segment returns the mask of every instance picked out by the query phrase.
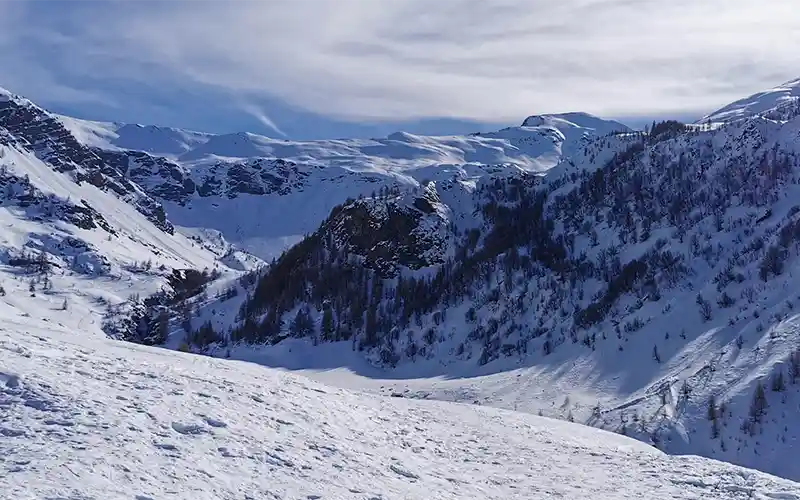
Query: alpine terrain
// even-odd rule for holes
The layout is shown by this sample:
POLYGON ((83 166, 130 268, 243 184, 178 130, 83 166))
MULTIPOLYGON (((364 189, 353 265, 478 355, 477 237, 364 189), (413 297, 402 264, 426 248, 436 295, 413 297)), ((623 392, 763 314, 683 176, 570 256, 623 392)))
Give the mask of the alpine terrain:
POLYGON ((291 141, 244 133, 218 135, 163 127, 88 121, 57 115, 18 95, 0 92, 0 498, 386 498, 720 498, 800 499, 800 465, 793 458, 800 402, 800 239, 800 88, 800 79, 733 103, 691 124, 662 121, 640 130, 582 113, 528 116, 518 127, 467 136, 420 136, 399 132, 382 139, 291 141))

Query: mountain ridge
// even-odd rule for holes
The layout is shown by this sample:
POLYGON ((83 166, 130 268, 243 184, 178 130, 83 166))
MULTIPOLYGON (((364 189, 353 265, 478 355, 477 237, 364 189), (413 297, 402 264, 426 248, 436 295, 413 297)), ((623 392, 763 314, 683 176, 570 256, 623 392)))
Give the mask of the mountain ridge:
POLYGON ((795 113, 797 108, 800 104, 800 79, 794 79, 767 91, 760 92, 732 103, 702 118, 696 123, 701 124, 719 122, 724 122, 752 117, 759 114, 768 115, 784 108, 790 108, 791 112, 795 113))
MULTIPOLYGON (((606 384, 605 397, 575 406, 567 402, 560 416, 628 434, 675 453, 701 453, 799 478, 800 472, 778 458, 787 452, 794 437, 787 411, 797 398, 797 386, 784 383, 794 355, 797 333, 792 276, 800 263, 795 239, 799 209, 792 205, 800 172, 800 114, 781 118, 758 115, 714 128, 692 127, 669 121, 656 124, 650 131, 597 137, 541 176, 522 170, 515 176, 489 178, 455 207, 442 211, 451 242, 438 245, 439 262, 405 267, 399 257, 393 262, 400 269, 389 274, 367 254, 374 247, 410 248, 389 235, 362 248, 342 246, 340 237, 323 225, 266 270, 242 303, 230 341, 256 344, 283 342, 287 337, 310 338, 314 343, 347 342, 380 367, 436 363, 445 377, 451 365, 496 366, 499 372, 510 367, 563 366, 563 373, 555 377, 557 387, 567 388, 577 378, 619 378, 618 364, 631 363, 623 371, 628 384, 606 384), (767 398, 777 410, 753 410, 757 397, 767 398), (757 396, 763 386, 773 386, 773 396, 757 396)), ((345 202, 343 212, 365 202, 377 208, 360 226, 378 228, 393 224, 379 209, 401 202, 402 196, 389 192, 361 202, 345 202)), ((438 180, 427 187, 439 194, 447 192, 438 180)))
MULTIPOLYGON (((619 128, 620 124, 590 116, 592 128, 569 122, 563 118, 549 119, 534 127, 510 127, 496 132, 459 136, 421 136, 399 132, 382 139, 294 141, 244 133, 215 135, 153 127, 133 127, 147 139, 154 135, 153 142, 138 144, 125 137, 118 143, 108 140, 114 133, 111 125, 59 117, 75 136, 162 202, 178 225, 186 227, 209 227, 221 232, 227 240, 265 260, 269 260, 317 226, 335 206, 350 197, 368 196, 385 189, 410 189, 431 180, 459 178, 467 181, 497 172, 525 170, 537 173, 551 168, 595 136, 619 128), (236 211, 276 214, 288 211, 297 217, 272 221, 268 224, 259 219, 239 220, 234 227, 218 208, 227 204, 237 205, 236 211)), ((132 126, 124 125, 115 130, 126 130, 132 126)))
MULTIPOLYGON (((212 355, 272 363, 273 356, 293 350, 322 358, 325 352, 370 363, 374 373, 431 375, 375 383, 352 376, 345 381, 381 394, 484 404, 571 420, 634 437, 671 454, 701 454, 797 479, 800 469, 786 458, 798 434, 791 425, 800 396, 800 321, 794 311, 800 292, 791 277, 800 270, 800 209, 792 202, 800 193, 800 110, 782 104, 709 127, 662 121, 646 132, 589 126, 594 117, 578 113, 527 117, 522 126, 468 136, 431 137, 402 133, 374 140, 286 141, 245 133, 206 137, 174 129, 132 127, 131 142, 158 133, 166 137, 130 150, 107 142, 108 130, 48 113, 21 97, 0 95, 0 166, 3 288, 10 292, 0 302, 16 323, 33 316, 74 330, 212 355)), ((339 376, 320 370, 314 377, 339 376)))

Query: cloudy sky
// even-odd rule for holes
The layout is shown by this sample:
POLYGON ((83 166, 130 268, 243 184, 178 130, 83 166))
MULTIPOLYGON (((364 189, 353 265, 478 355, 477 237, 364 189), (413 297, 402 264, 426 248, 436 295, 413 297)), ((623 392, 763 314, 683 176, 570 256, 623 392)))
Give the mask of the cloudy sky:
POLYGON ((657 117, 695 118, 741 97, 800 76, 800 25, 797 21, 797 0, 171 0, 114 0, 74 1, 4 0, 0 2, 0 85, 59 112, 92 119, 161 124, 219 132, 250 130, 275 136, 304 137, 375 136, 402 129, 423 133, 458 133, 517 123, 530 114, 580 110, 637 123, 657 117))

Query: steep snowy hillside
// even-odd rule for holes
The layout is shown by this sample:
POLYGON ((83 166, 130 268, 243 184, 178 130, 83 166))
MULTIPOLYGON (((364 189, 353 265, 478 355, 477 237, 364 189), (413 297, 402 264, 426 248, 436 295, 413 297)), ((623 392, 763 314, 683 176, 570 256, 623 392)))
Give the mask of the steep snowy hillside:
MULTIPOLYGON (((141 300, 158 292, 168 295, 185 285, 179 277, 194 271, 208 279, 232 277, 259 265, 221 239, 208 233, 186 234, 176 230, 161 205, 113 165, 79 142, 50 115, 25 99, 0 92, 0 295, 19 317, 32 317, 71 327, 90 335, 104 336, 110 332, 101 318, 112 308, 134 306, 142 310, 141 300)), ((128 330, 136 330, 142 338, 149 336, 151 328, 140 317, 128 330)))
POLYGON ((125 177, 124 173, 106 164, 102 160, 93 150, 79 142, 73 134, 56 118, 26 99, 11 94, 0 88, 0 129, 3 133, 0 137, 1 144, 31 153, 54 170, 70 177, 72 181, 78 184, 86 182, 114 195, 132 205, 142 214, 163 231, 171 234, 174 230, 173 225, 167 220, 162 205, 145 193, 135 184, 125 177))
MULTIPOLYGON (((400 133, 376 140, 281 141, 251 134, 210 135, 176 130, 91 123, 51 115, 21 98, 0 94, 0 185, 4 190, 0 236, 5 242, 3 298, 16 322, 47 321, 55 330, 87 328, 119 338, 300 370, 329 383, 406 398, 439 399, 495 406, 570 420, 631 436, 672 454, 700 454, 800 480, 800 463, 789 459, 800 436, 795 424, 800 409, 800 289, 793 275, 800 272, 800 142, 800 110, 792 83, 730 106, 698 127, 665 120, 642 133, 581 113, 528 117, 520 127, 462 137, 423 137, 400 133), (267 259, 279 256, 271 266, 242 274, 259 263, 227 241, 267 259), (79 323, 59 305, 61 299, 81 310, 79 323), (42 268, 57 291, 42 287, 42 268)), ((424 408, 398 399, 379 403, 404 419, 406 408, 424 408)), ((413 470, 418 486, 436 489, 413 470)), ((478 488, 460 495, 445 489, 451 496, 480 496, 478 488)), ((212 360, 198 360, 200 366, 227 366, 212 360)))
POLYGON ((0 497, 11 499, 70 498, 137 499, 239 499, 243 498, 306 499, 596 499, 800 499, 800 484, 699 457, 671 457, 634 440, 582 426, 517 413, 465 405, 375 397, 327 387, 299 377, 244 363, 218 360, 106 340, 88 339, 75 331, 28 319, 14 319, 5 303, 0 301, 3 333, 0 350, 0 497))
POLYGON ((426 137, 397 132, 384 139, 358 140, 292 141, 275 139, 248 133, 211 135, 165 128, 107 124, 57 117, 74 136, 164 204, 174 222, 180 226, 216 229, 229 241, 268 260, 315 229, 335 206, 349 199, 391 190, 406 190, 430 181, 459 181, 467 182, 500 172, 544 172, 586 145, 593 137, 629 130, 625 125, 579 113, 538 117, 529 117, 521 127, 511 127, 497 132, 467 136, 426 137), (231 217, 231 214, 255 214, 263 217, 231 217))
POLYGON ((709 123, 726 122, 739 119, 748 118, 753 116, 767 114, 776 110, 789 109, 795 110, 800 104, 800 78, 783 84, 777 87, 748 97, 730 104, 704 117, 698 123, 709 123))
POLYGON ((169 279, 174 270, 207 270, 222 277, 235 276, 241 271, 255 266, 235 264, 236 254, 222 241, 212 242, 207 239, 193 239, 178 233, 170 234, 152 223, 133 206, 90 183, 75 183, 68 174, 58 172, 31 153, 6 145, 0 148, 0 295, 18 316, 39 318, 75 328, 87 335, 105 336, 101 319, 108 308, 132 302, 132 297, 146 297, 174 284, 169 279))
MULTIPOLYGON (((800 436, 795 429, 800 358, 794 309, 800 290, 792 276, 800 271, 800 210, 793 200, 800 198, 800 116, 778 120, 760 115, 707 130, 671 122, 658 123, 649 133, 623 133, 591 140, 543 177, 525 173, 485 178, 475 184, 432 182, 412 197, 392 192, 343 204, 313 233, 281 257, 257 282, 243 301, 229 340, 254 344, 275 343, 291 337, 309 338, 311 343, 342 342, 388 372, 386 377, 487 376, 518 368, 515 382, 497 378, 488 384, 463 380, 439 384, 439 395, 419 385, 418 392, 470 402, 480 400, 508 407, 514 405, 632 435, 673 453, 700 453, 800 479, 798 464, 783 459, 800 436), (514 384, 542 397, 532 402, 514 384), (359 221, 347 228, 340 219, 359 221)), ((211 318, 217 331, 225 333, 226 323, 211 318)))

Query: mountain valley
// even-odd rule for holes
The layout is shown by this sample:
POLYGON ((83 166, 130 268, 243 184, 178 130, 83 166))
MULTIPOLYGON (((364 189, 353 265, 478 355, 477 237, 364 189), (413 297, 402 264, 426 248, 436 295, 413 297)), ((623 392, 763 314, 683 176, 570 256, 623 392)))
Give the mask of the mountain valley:
MULTIPOLYGON (((19 96, 0 90, 0 329, 0 410, 0 436, 10 439, 3 468, 19 470, 6 486, 21 499, 37 472, 25 466, 39 459, 48 442, 40 415, 23 401, 47 401, 60 422, 58 443, 92 444, 73 428, 105 425, 88 413, 92 394, 63 386, 43 366, 112 394, 114 380, 141 387, 146 400, 134 410, 109 397, 100 416, 149 433, 143 438, 119 437, 136 457, 156 456, 159 466, 196 459, 188 444, 168 444, 171 431, 197 442, 210 464, 205 473, 235 482, 236 470, 216 455, 235 461, 253 476, 269 471, 281 478, 279 487, 250 482, 251 491, 222 488, 206 498, 297 498, 418 498, 431 488, 443 498, 515 498, 522 494, 494 467, 519 456, 518 468, 533 471, 546 455, 562 461, 549 474, 582 453, 657 474, 659 487, 627 485, 616 497, 604 482, 588 478, 592 491, 560 491, 570 498, 655 498, 674 487, 695 498, 800 498, 800 466, 793 459, 800 399, 800 239, 800 81, 794 81, 729 105, 691 124, 662 121, 640 130, 582 113, 530 116, 517 127, 466 136, 420 136, 399 132, 385 138, 295 141, 242 133, 219 135, 162 127, 86 121, 54 114, 19 96), (436 472, 462 452, 475 466, 477 480, 436 472), (379 456, 382 493, 364 490, 370 451, 379 456), (210 407, 202 417, 185 412, 208 399, 233 408, 221 421, 210 407), (337 473, 344 477, 331 497, 306 488, 337 473), (333 441, 357 439, 346 424, 367 433, 361 445, 343 451, 333 441), (248 429, 249 419, 274 426, 278 434, 265 436, 248 429), (513 452, 499 458, 502 439, 514 440, 513 452), (297 451, 304 446, 326 458, 348 455, 328 462, 297 451), (577 432, 567 456, 554 449, 577 432), (168 446, 142 452, 148 438, 168 446), (351 406, 370 418, 362 422, 344 409, 351 406), (693 474, 684 491, 672 479, 693 474), (297 431, 291 420, 315 443, 302 443, 297 431), (177 388, 173 394, 156 382, 166 379, 177 388), (198 428, 183 425, 197 417, 206 422, 198 428), (485 444, 481 453, 469 451, 472 441, 485 444), (161 398, 171 409, 151 411, 161 398), (705 487, 721 476, 719 492, 705 487), (264 459, 253 449, 269 446, 264 459)), ((93 480, 81 491, 84 472, 66 470, 34 495, 122 498, 130 493, 93 480)), ((147 467, 151 486, 137 498, 163 498, 171 487, 147 467)), ((182 466, 175 474, 182 485, 205 475, 182 466)), ((535 498, 558 498, 555 480, 535 498)), ((87 469, 104 458, 81 451, 87 469)), ((520 480, 528 491, 537 486, 531 478, 520 480)))

